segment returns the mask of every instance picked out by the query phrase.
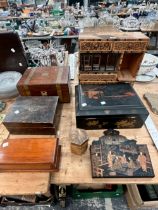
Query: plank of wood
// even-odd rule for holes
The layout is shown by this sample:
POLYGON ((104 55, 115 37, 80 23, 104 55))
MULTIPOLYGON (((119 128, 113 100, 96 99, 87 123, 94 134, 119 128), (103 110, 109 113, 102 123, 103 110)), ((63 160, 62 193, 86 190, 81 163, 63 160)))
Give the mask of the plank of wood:
POLYGON ((0 173, 0 195, 20 195, 43 194, 47 192, 48 191, 50 175, 49 173, 39 173, 35 172, 37 173, 0 173))

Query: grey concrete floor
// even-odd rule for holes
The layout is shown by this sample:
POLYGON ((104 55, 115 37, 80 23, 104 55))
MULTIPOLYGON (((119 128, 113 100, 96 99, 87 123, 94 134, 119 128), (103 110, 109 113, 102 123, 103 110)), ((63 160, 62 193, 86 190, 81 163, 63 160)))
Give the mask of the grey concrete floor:
MULTIPOLYGON (((61 207, 58 202, 56 205, 50 206, 34 206, 28 207, 30 206, 13 207, 15 206, 9 207, 11 206, 5 207, 0 207, 0 210, 63 210, 61 209, 66 210, 130 210, 127 205, 127 204, 126 200, 124 196, 120 196, 122 197, 112 198, 102 198, 84 199, 80 199, 72 200, 70 197, 67 201, 67 206, 64 208, 61 207)), ((158 208, 140 208, 137 210, 158 210, 158 208)))
POLYGON ((127 204, 125 199, 123 196, 119 198, 102 198, 84 199, 79 199, 73 200, 69 198, 68 200, 67 198, 67 204, 65 208, 62 208, 58 203, 50 207, 48 206, 34 206, 30 207, 26 206, 17 207, 12 206, 4 207, 0 207, 0 210, 39 210, 49 210, 47 209, 56 210, 62 210, 60 209, 67 210, 117 210, 129 210, 129 207, 128 209, 127 204))

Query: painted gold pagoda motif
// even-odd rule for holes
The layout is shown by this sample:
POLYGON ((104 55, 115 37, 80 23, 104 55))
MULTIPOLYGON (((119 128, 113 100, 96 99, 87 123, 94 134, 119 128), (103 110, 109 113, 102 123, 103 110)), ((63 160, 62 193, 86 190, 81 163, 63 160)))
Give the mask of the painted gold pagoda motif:
POLYGON ((143 144, 140 145, 136 143, 136 140, 130 140, 125 137, 126 136, 119 135, 119 131, 108 129, 110 130, 108 130, 104 132, 104 136, 100 137, 99 140, 97 140, 93 141, 91 146, 90 148, 90 152, 92 172, 92 177, 95 178, 112 178, 110 177, 119 178, 137 177, 139 178, 146 177, 154 177, 154 173, 151 161, 148 150, 147 145, 143 144))

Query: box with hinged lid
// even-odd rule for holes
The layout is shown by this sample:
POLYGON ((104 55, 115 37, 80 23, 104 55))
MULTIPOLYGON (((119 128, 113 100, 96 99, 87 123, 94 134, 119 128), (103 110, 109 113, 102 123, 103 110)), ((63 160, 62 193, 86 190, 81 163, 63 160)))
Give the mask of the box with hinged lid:
POLYGON ((3 121, 3 123, 7 129, 11 134, 24 134, 43 135, 56 134, 58 127, 60 117, 60 113, 61 109, 60 105, 58 102, 58 96, 19 96, 8 111, 3 121))
POLYGON ((148 112, 135 91, 131 85, 127 83, 111 83, 113 84, 101 85, 91 85, 85 84, 76 86, 75 96, 76 102, 76 124, 78 128, 89 129, 94 129, 117 128, 141 128, 148 115, 148 112))

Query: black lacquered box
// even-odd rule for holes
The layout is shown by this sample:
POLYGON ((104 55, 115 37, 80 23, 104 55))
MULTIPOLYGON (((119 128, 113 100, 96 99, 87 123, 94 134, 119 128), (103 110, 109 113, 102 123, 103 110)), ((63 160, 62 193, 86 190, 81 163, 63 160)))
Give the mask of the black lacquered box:
POLYGON ((133 88, 130 83, 110 83, 112 84, 94 85, 90 85, 86 84, 75 86, 76 112, 76 124, 78 128, 89 129, 97 129, 118 128, 118 129, 125 128, 141 128, 149 114, 147 110, 141 101, 139 97, 133 88))

